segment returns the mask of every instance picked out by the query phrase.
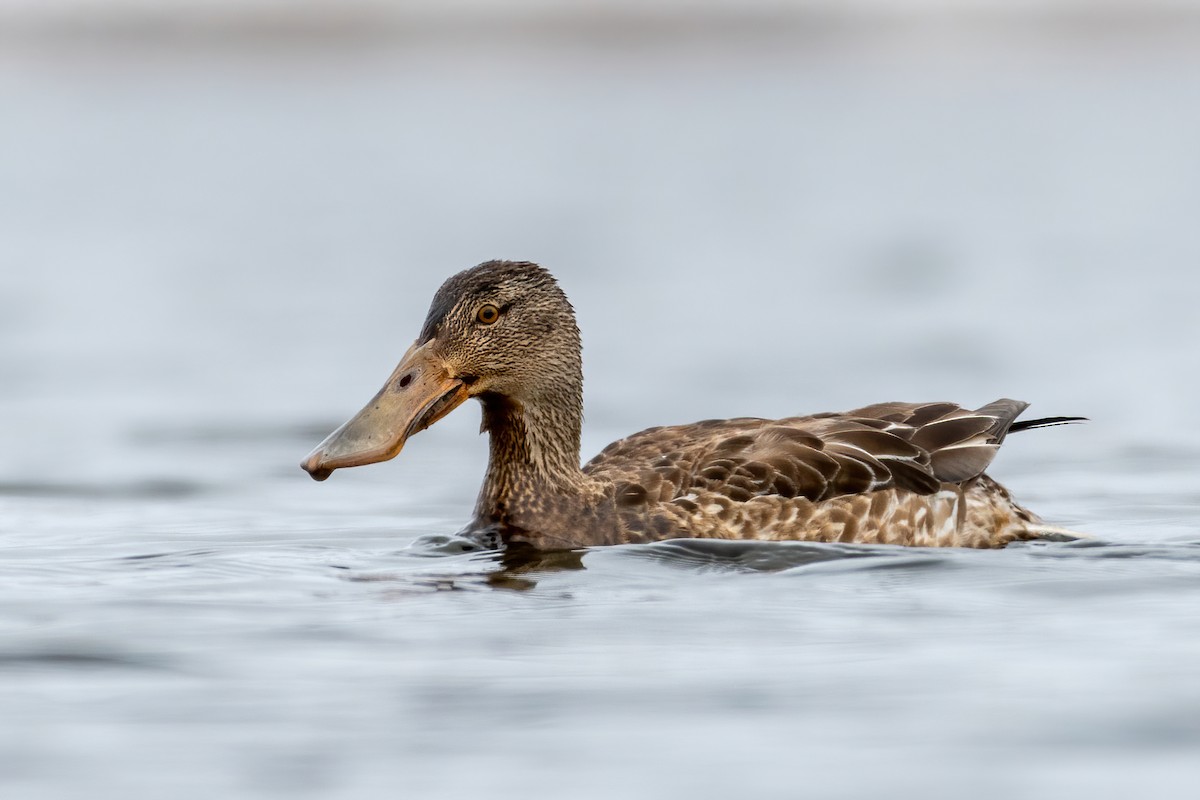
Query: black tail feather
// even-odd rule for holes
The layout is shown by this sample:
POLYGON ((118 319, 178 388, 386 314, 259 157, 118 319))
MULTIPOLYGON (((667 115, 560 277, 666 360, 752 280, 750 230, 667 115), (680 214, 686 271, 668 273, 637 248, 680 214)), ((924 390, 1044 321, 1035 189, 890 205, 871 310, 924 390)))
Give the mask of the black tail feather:
POLYGON ((1088 421, 1087 417, 1060 416, 1028 420, 1016 421, 1009 428, 1009 433, 1025 430, 1046 427, 1069 424, 1088 421))

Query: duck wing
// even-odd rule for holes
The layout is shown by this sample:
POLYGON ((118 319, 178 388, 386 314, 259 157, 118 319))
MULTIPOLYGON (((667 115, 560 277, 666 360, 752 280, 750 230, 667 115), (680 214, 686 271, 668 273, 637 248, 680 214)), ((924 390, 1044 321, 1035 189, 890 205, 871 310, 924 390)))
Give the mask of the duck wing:
POLYGON ((934 494, 945 484, 961 484, 982 475, 1026 403, 1005 398, 971 411, 952 403, 881 403, 845 412, 771 420, 752 418, 706 421, 688 425, 647 429, 610 445, 583 468, 590 476, 616 485, 617 502, 630 505, 686 500, 691 496, 720 496, 736 503, 763 496, 807 499, 814 502, 890 488, 902 489, 925 495, 934 494))

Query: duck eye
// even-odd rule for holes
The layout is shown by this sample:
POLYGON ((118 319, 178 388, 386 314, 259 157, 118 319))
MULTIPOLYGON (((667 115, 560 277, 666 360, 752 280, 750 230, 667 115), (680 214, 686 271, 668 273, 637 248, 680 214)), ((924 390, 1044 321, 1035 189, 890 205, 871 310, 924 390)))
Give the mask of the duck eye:
POLYGON ((487 325, 493 324, 499 319, 500 313, 500 309, 496 306, 492 304, 485 304, 477 311, 477 320, 481 323, 487 325))

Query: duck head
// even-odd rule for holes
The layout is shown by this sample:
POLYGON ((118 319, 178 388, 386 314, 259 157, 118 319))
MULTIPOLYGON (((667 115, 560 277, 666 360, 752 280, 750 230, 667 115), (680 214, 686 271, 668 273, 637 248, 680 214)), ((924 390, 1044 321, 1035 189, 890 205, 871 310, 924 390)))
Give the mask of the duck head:
POLYGON ((380 462, 397 456, 410 436, 433 425, 470 397, 480 398, 485 408, 484 428, 490 428, 489 417, 506 418, 546 406, 573 406, 574 416, 581 416, 581 371, 579 334, 571 305, 549 272, 530 262, 489 261, 449 278, 436 293, 420 333, 380 391, 361 411, 321 442, 300 465, 316 480, 324 480, 336 469, 380 462))

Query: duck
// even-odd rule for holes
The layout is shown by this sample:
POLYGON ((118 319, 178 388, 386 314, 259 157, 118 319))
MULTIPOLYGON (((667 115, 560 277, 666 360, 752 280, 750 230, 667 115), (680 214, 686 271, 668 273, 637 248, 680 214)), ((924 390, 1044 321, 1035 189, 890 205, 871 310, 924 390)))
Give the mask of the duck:
POLYGON ((583 393, 581 338, 573 307, 552 273, 533 262, 490 260, 452 276, 436 292, 418 336, 373 400, 324 440, 300 464, 314 480, 326 480, 335 470, 381 462, 397 457, 410 437, 431 426, 472 397, 482 405, 482 429, 489 437, 488 463, 472 519, 460 534, 492 548, 520 547, 551 551, 690 538, 853 543, 934 547, 997 548, 1060 531, 1015 501, 1009 491, 985 472, 1008 433, 1078 421, 1083 417, 1052 417, 1018 422, 1028 403, 1004 398, 971 410, 951 402, 883 402, 848 411, 771 419, 744 417, 649 428, 612 443, 580 466, 583 393))

